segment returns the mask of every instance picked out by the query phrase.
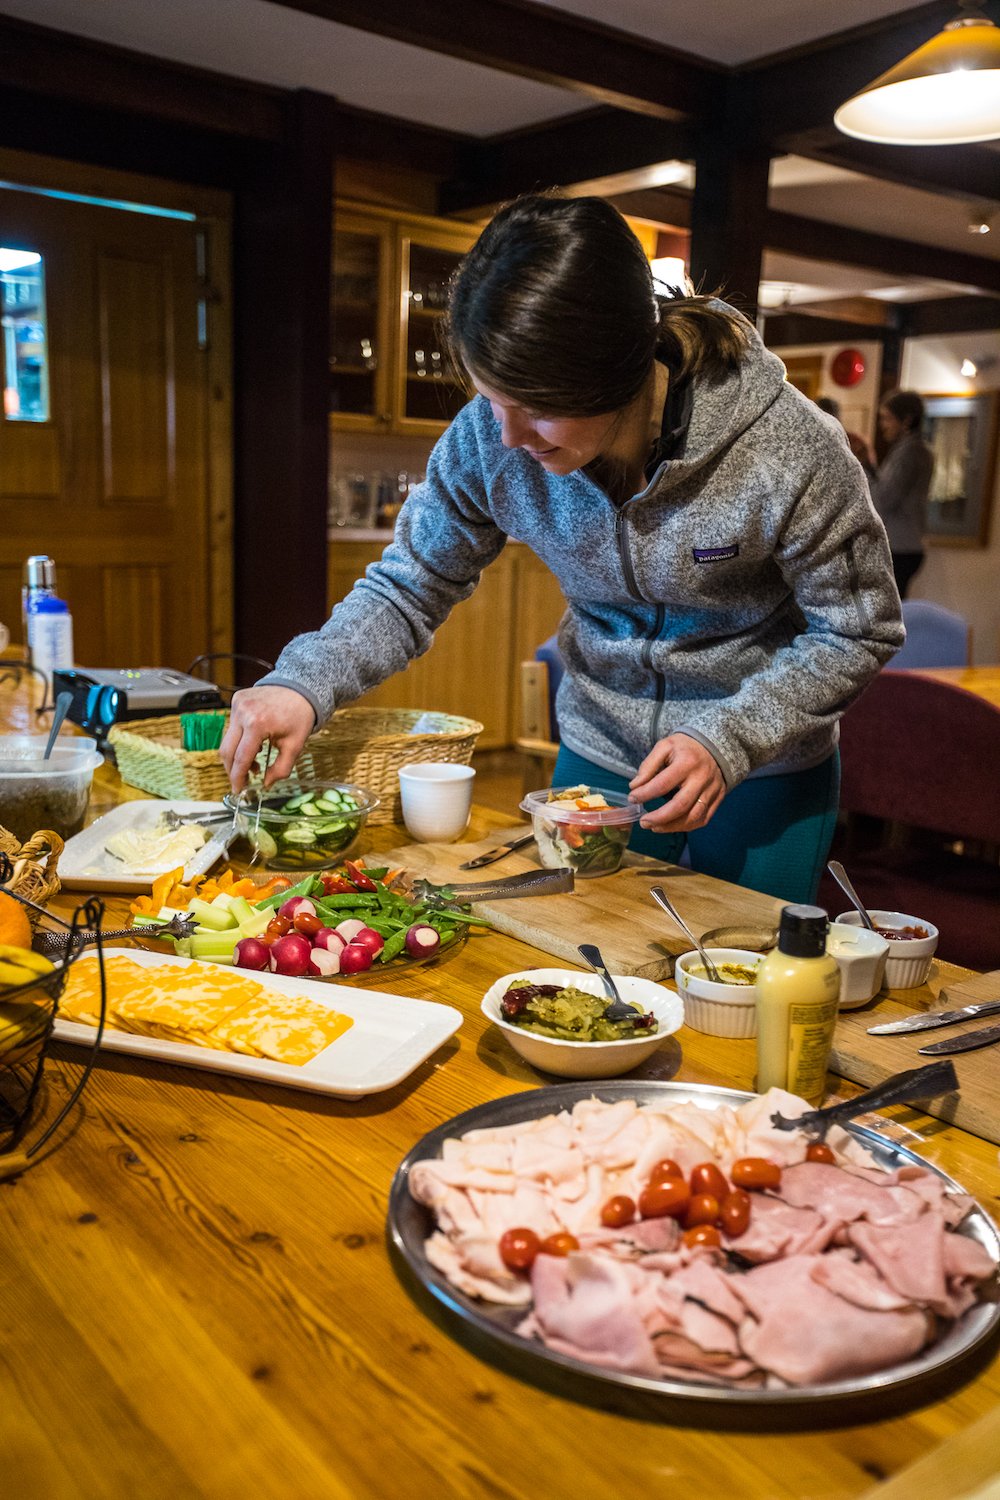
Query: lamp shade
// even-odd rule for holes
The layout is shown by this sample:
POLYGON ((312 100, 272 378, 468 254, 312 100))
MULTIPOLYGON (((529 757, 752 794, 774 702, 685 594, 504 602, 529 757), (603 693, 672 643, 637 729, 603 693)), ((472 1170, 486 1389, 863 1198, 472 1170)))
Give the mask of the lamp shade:
POLYGON ((835 125, 844 133, 860 139, 887 144, 944 145, 979 142, 1000 137, 1000 30, 984 17, 961 17, 842 105, 834 116, 835 125))

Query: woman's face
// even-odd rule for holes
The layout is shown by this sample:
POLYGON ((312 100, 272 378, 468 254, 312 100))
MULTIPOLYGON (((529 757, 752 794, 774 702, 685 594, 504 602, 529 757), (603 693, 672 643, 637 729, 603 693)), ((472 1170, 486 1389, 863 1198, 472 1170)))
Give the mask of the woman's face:
POLYGON ((490 403, 493 415, 500 427, 501 441, 505 447, 522 449, 548 472, 557 475, 567 475, 589 464, 599 456, 611 454, 620 413, 615 412, 583 417, 553 417, 534 414, 514 401, 491 390, 480 380, 473 378, 475 389, 490 403))
POLYGON ((906 430, 904 424, 886 407, 880 407, 878 414, 878 423, 881 436, 886 443, 891 445, 906 430))

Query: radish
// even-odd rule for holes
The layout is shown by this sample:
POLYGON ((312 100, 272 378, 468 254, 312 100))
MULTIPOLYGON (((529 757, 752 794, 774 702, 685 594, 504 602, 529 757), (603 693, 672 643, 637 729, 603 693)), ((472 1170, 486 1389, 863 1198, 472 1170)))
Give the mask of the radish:
POLYGON ((405 945, 408 953, 414 957, 426 957, 432 955, 440 945, 440 937, 435 929, 425 924, 415 924, 408 929, 405 939, 405 945))
POLYGON ((366 929, 366 925, 363 921, 356 919, 345 919, 337 925, 335 929, 336 933, 341 936, 346 944, 353 943, 358 932, 366 929))
POLYGON ((383 937, 376 931, 369 927, 362 927, 351 939, 352 944, 366 947, 374 958, 378 957, 385 945, 383 937))
POLYGON ((313 947, 322 949, 337 955, 346 945, 346 941, 335 929, 328 927, 321 927, 312 937, 313 947))
POLYGON ((289 934, 276 940, 270 950, 271 967, 276 973, 298 977, 306 973, 312 954, 312 947, 307 938, 298 934, 289 934))
POLYGON ((287 918, 291 921, 298 912, 305 912, 312 915, 316 914, 315 904, 308 897, 298 896, 287 900, 278 908, 278 915, 287 918))
POLYGON ((270 950, 268 946, 256 938, 249 937, 239 940, 234 950, 233 960, 234 966, 259 971, 268 969, 270 960, 270 950))
POLYGON ((335 975, 340 972, 340 952, 314 947, 310 957, 310 962, 306 972, 310 976, 324 976, 335 975))
POLYGON ((373 963, 372 955, 368 948, 360 944, 349 943, 340 954, 340 972, 344 974, 350 974, 363 972, 369 969, 373 963))

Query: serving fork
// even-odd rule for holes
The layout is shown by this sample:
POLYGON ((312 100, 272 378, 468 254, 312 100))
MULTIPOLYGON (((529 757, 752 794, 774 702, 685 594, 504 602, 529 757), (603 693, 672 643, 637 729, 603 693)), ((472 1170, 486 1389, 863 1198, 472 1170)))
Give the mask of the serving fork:
POLYGON ((168 921, 161 924, 146 924, 120 929, 78 929, 74 932, 45 931, 37 933, 33 946, 45 956, 51 959, 63 959, 70 950, 94 943, 100 938, 102 943, 112 939, 145 937, 154 938, 182 938, 191 936, 198 921, 193 915, 177 914, 168 921))

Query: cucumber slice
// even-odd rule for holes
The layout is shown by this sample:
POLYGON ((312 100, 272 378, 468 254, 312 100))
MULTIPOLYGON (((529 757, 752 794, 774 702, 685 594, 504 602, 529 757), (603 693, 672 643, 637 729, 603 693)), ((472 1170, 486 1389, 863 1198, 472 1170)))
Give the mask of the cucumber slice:
POLYGON ((331 835, 342 832, 348 825, 342 818, 334 820, 318 823, 313 826, 313 831, 317 838, 331 835))
POLYGON ((283 843, 298 846, 307 846, 316 843, 316 830, 309 826, 297 825, 284 831, 282 838, 283 843))
POLYGON ((310 801, 302 805, 297 811, 300 816, 311 817, 319 817, 323 816, 323 810, 314 802, 310 801))

